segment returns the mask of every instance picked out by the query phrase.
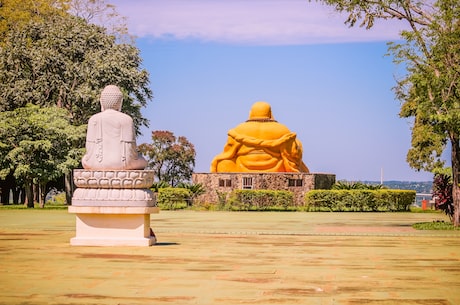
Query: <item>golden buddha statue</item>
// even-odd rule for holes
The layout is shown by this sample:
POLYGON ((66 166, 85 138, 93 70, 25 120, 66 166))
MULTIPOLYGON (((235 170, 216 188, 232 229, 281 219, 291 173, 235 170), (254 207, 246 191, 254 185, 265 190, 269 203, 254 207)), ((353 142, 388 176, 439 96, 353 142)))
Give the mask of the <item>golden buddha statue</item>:
POLYGON ((246 122, 240 124, 233 129, 229 130, 227 142, 222 153, 218 155, 213 159, 210 170, 212 172, 298 172, 309 173, 309 170, 302 160, 302 146, 300 141, 296 138, 296 134, 292 132, 284 125, 274 120, 271 110, 271 106, 265 102, 257 102, 251 107, 249 118, 246 122))

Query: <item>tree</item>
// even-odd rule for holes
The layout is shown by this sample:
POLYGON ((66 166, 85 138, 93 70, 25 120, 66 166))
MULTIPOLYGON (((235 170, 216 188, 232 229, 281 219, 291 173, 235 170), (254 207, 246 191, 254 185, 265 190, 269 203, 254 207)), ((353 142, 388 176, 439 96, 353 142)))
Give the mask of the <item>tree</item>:
POLYGON ((7 32, 14 28, 21 28, 32 21, 37 22, 41 22, 56 14, 64 15, 68 13, 81 18, 88 22, 100 25, 107 29, 107 34, 116 36, 118 41, 133 42, 133 37, 129 35, 125 17, 121 16, 116 10, 116 7, 112 4, 106 3, 105 0, 2 0, 0 3, 0 42, 4 39, 7 32))
POLYGON ((407 161, 413 169, 431 171, 443 167, 441 156, 446 147, 451 146, 451 155, 453 186, 453 200, 455 210, 453 220, 455 226, 460 226, 460 188, 459 184, 460 166, 460 12, 460 2, 453 0, 422 1, 412 0, 401 1, 397 0, 320 0, 328 5, 334 6, 337 11, 346 12, 350 15, 346 21, 351 27, 361 20, 361 25, 369 29, 373 26, 375 19, 399 19, 405 21, 411 29, 400 32, 404 43, 390 43, 389 49, 396 63, 404 64, 407 71, 406 75, 398 80, 394 89, 397 97, 402 103, 400 117, 413 119, 411 147, 407 155, 407 161))
POLYGON ((103 0, 71 0, 69 3, 69 13, 75 16, 82 18, 89 23, 92 23, 103 26, 107 29, 107 33, 116 37, 117 41, 126 42, 134 42, 133 36, 129 35, 126 21, 126 17, 122 16, 117 12, 116 7, 112 4, 107 3, 103 0))
POLYGON ((114 37, 106 34, 103 27, 88 24, 83 19, 69 15, 64 16, 56 15, 43 22, 31 22, 20 30, 13 30, 8 33, 4 46, 0 50, 0 111, 9 111, 19 107, 23 107, 28 103, 44 106, 56 105, 69 111, 72 124, 77 125, 85 124, 91 116, 99 110, 98 98, 102 88, 109 84, 115 84, 124 90, 123 111, 133 117, 136 127, 148 126, 147 120, 141 115, 140 110, 153 96, 149 87, 148 71, 141 69, 141 59, 137 48, 128 44, 116 44, 114 37))
POLYGON ((19 30, 31 21, 40 22, 52 15, 64 13, 68 6, 68 0, 0 0, 0 43, 4 40, 8 32, 15 28, 19 30))
MULTIPOLYGON (((55 106, 66 109, 70 114, 69 119, 71 124, 76 126, 85 125, 90 116, 99 111, 99 103, 98 98, 102 89, 108 84, 115 84, 122 88, 124 95, 123 112, 127 113, 133 118, 138 134, 141 125, 148 126, 148 120, 141 115, 140 109, 152 98, 147 71, 141 68, 141 59, 137 48, 128 44, 117 44, 114 37, 107 34, 104 27, 89 24, 83 19, 67 14, 48 14, 44 19, 32 21, 19 27, 10 27, 0 48, 0 111, 12 111, 29 103, 45 107, 55 106)), ((71 177, 66 175, 66 190, 68 203, 71 197, 71 177)), ((84 141, 76 144, 76 148, 84 146, 84 141)))
MULTIPOLYGON (((67 109, 70 114, 69 119, 73 125, 85 125, 89 117, 99 110, 98 98, 101 90, 108 84, 115 84, 122 88, 124 95, 123 111, 133 117, 137 134, 142 126, 148 126, 148 120, 141 115, 140 110, 152 98, 147 71, 141 68, 141 60, 137 47, 127 43, 119 43, 115 37, 127 36, 126 22, 117 14, 113 5, 105 4, 104 0, 0 0, 0 111, 12 111, 29 103, 45 107, 56 106, 67 109), (96 19, 101 26, 88 24, 96 19), (84 18, 73 16, 67 12, 73 13, 84 18)), ((69 203, 71 196, 71 177, 66 175, 66 196, 69 203)), ((74 147, 83 147, 83 140, 74 147)), ((0 170, 9 168, 0 163, 0 170)))
POLYGON ((3 165, 8 164, 7 169, 4 165, 0 173, 0 179, 5 179, 8 174, 12 173, 15 178, 25 186, 28 207, 34 207, 32 186, 38 183, 40 196, 39 204, 43 206, 46 193, 45 187, 48 182, 54 180, 78 166, 80 160, 83 154, 83 149, 76 148, 75 143, 85 138, 85 125, 75 127, 69 123, 69 112, 64 109, 56 107, 41 107, 30 104, 12 111, 0 112, 0 146, 2 150, 0 161, 3 165))
POLYGON ((156 177, 159 182, 167 182, 172 186, 176 186, 182 182, 186 182, 190 180, 194 169, 196 153, 193 144, 188 141, 186 137, 180 136, 177 139, 171 131, 152 131, 152 143, 150 144, 144 143, 139 146, 139 151, 148 159, 148 169, 154 170, 156 177))

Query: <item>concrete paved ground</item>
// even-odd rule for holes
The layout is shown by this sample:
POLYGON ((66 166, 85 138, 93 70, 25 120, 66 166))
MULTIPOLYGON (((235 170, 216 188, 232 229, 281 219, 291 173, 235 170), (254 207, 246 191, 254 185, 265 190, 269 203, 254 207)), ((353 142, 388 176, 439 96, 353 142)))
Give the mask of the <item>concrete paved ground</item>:
POLYGON ((389 213, 282 213, 165 211, 152 215, 152 226, 159 240, 157 245, 150 247, 71 247, 69 241, 75 231, 75 215, 64 211, 38 210, 0 210, 0 304, 40 305, 45 304, 298 304, 345 305, 365 304, 378 305, 400 304, 415 305, 460 305, 460 231, 416 231, 411 228, 412 223, 446 219, 442 214, 389 213))

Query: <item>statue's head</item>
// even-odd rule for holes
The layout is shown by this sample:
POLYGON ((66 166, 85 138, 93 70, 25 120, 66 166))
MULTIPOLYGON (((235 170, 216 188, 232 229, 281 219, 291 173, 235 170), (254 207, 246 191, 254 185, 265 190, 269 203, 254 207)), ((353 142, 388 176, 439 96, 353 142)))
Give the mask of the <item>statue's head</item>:
POLYGON ((109 109, 118 110, 116 111, 121 111, 123 97, 122 93, 118 87, 114 85, 107 85, 103 90, 100 97, 101 110, 103 111, 109 109))
POLYGON ((265 102, 257 102, 252 105, 249 116, 250 121, 251 120, 272 120, 273 118, 270 104, 269 104, 265 102))

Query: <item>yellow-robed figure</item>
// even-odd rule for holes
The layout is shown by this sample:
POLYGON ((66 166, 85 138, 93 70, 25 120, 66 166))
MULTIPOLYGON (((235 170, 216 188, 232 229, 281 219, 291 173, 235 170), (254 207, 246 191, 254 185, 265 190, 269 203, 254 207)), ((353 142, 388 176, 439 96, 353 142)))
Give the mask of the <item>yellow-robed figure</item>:
POLYGON ((233 129, 229 130, 227 142, 222 153, 218 155, 213 159, 210 170, 212 172, 298 172, 309 173, 309 170, 302 160, 302 146, 295 133, 291 132, 286 126, 276 121, 273 117, 271 110, 271 106, 265 102, 257 102, 251 107, 249 118, 246 122, 240 124, 233 129))

